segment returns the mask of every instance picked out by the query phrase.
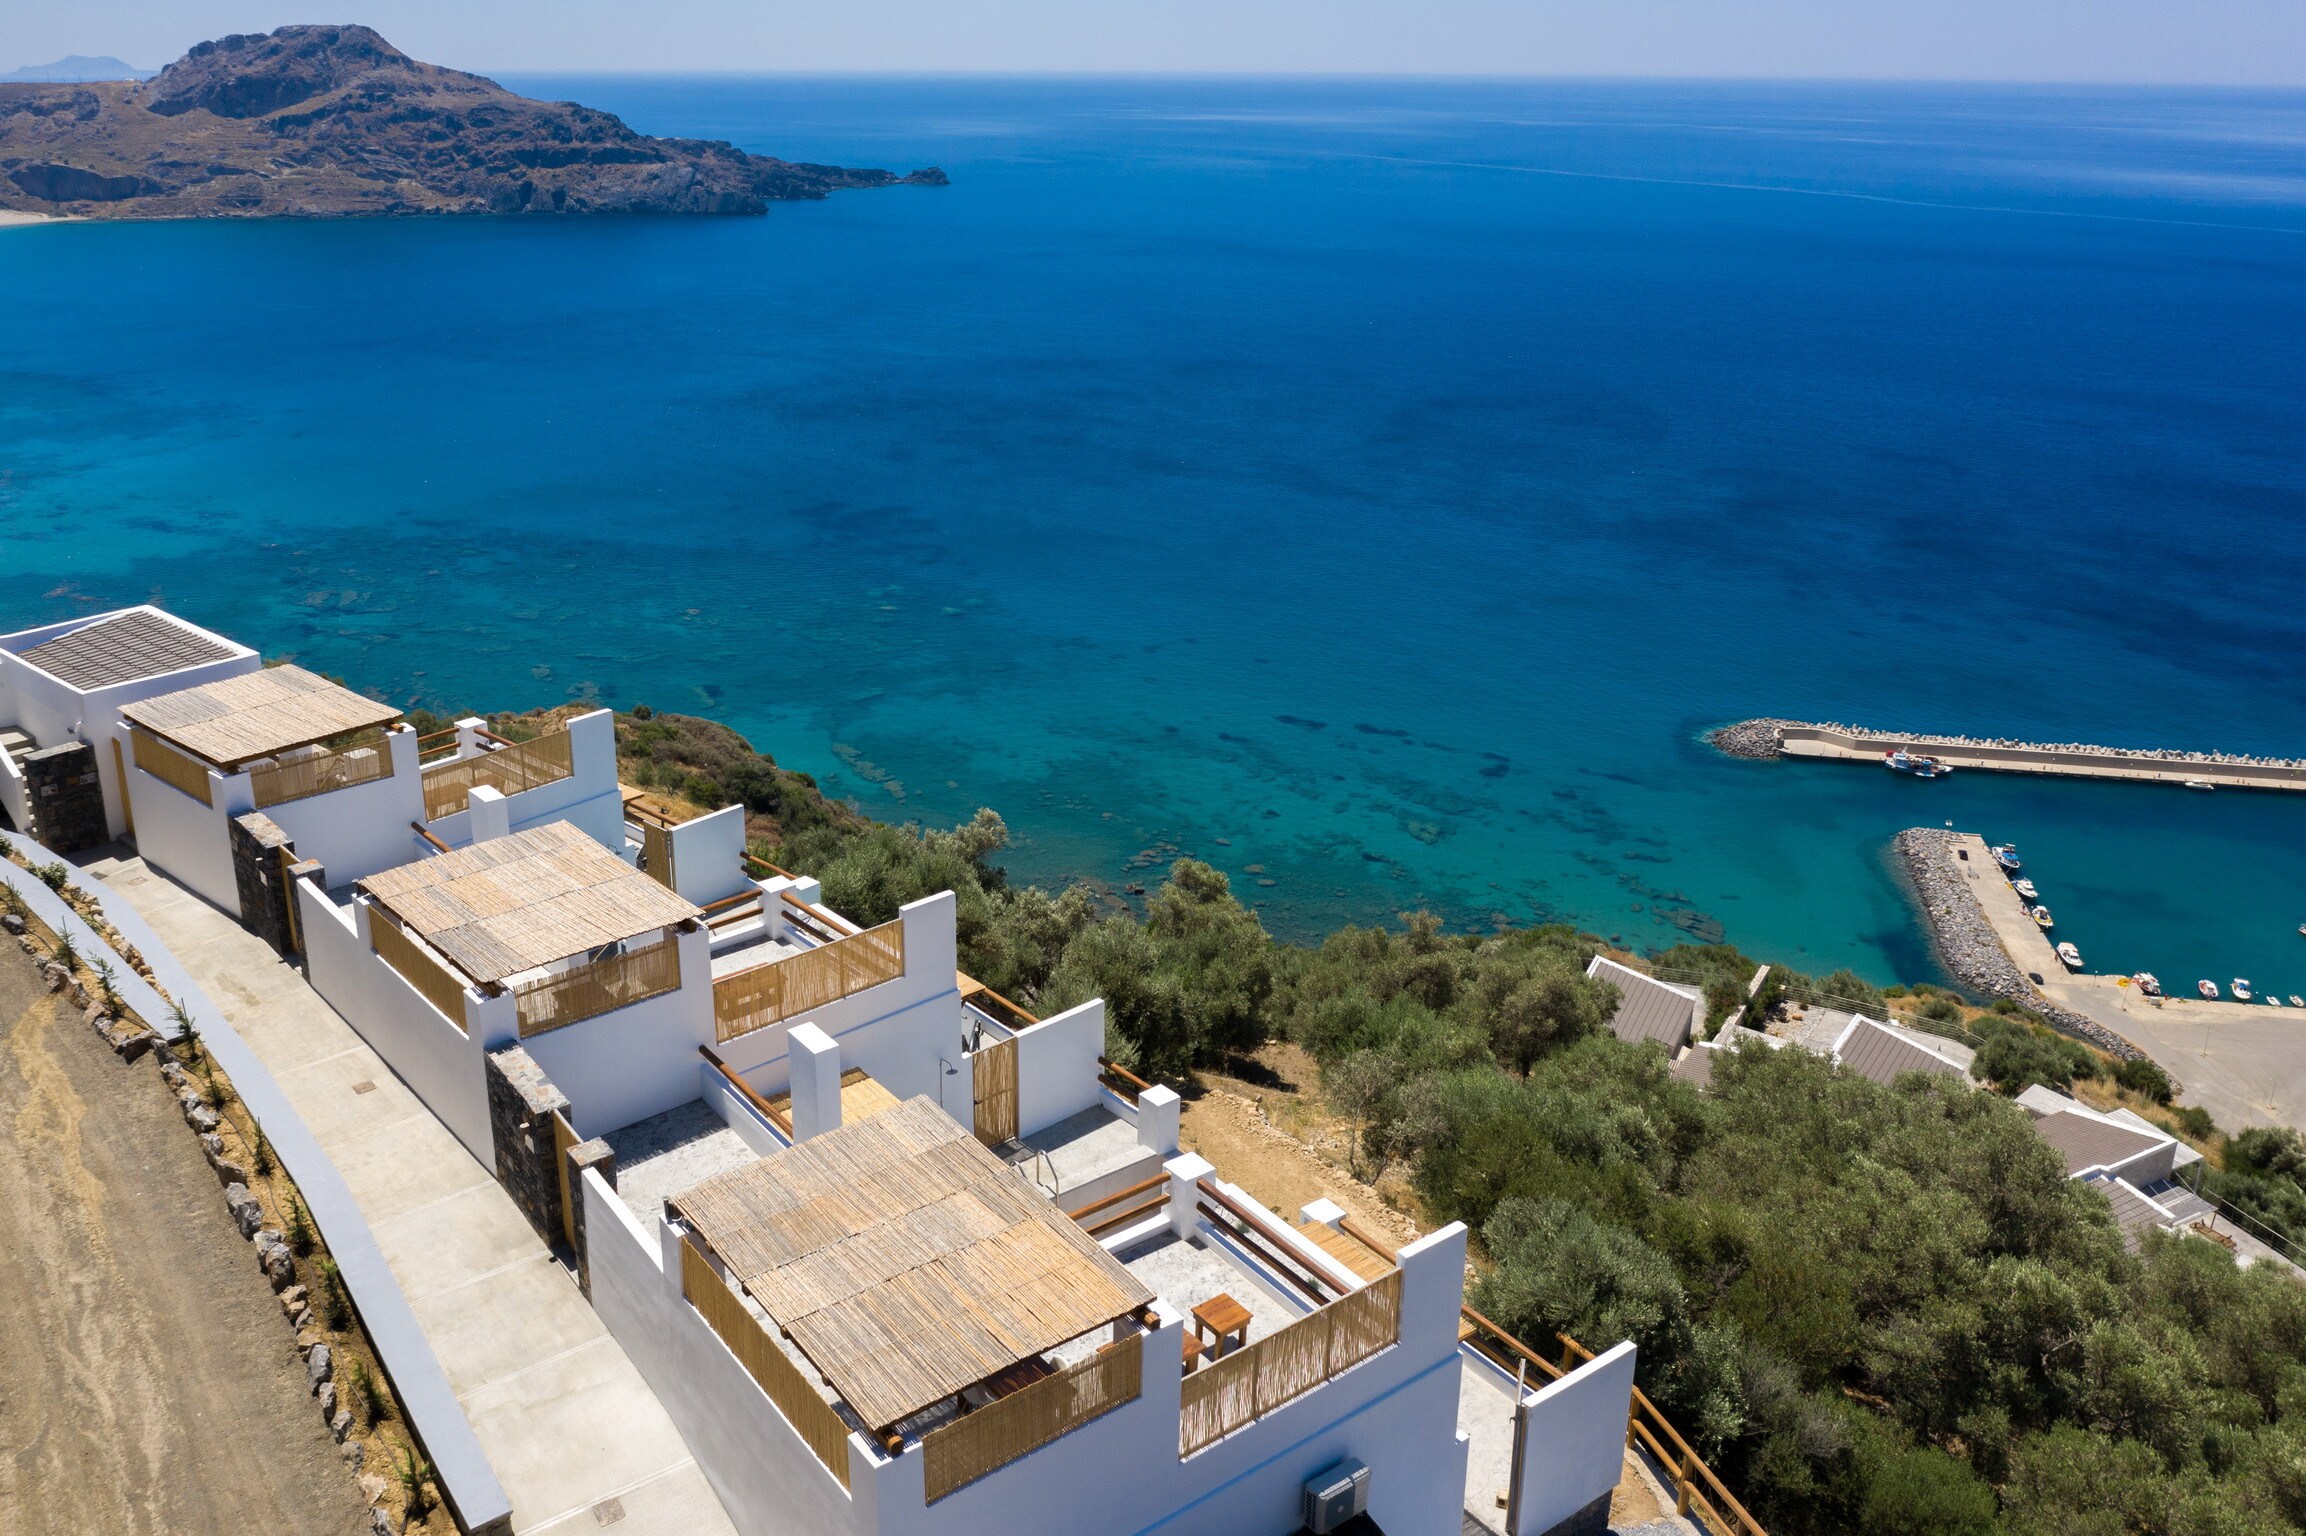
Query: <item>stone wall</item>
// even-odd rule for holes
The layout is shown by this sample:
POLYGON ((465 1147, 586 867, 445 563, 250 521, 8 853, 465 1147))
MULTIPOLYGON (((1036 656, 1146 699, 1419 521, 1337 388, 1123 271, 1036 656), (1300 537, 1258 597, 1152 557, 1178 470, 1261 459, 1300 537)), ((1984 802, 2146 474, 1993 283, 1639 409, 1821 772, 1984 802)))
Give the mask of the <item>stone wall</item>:
POLYGON ((565 1114, 570 1104, 523 1048, 513 1045, 486 1054, 487 1095, 496 1177, 549 1246, 564 1241, 562 1201, 552 1118, 556 1111, 565 1114))
POLYGON ((284 957, 292 957, 300 951, 294 936, 292 911, 293 895, 285 875, 283 851, 293 858, 293 842, 279 826, 261 812, 251 812, 232 819, 228 829, 237 898, 243 925, 284 957))
POLYGON ((61 854, 96 847, 110 838, 96 755, 85 742, 73 741, 27 753, 22 760, 31 814, 41 842, 61 854))

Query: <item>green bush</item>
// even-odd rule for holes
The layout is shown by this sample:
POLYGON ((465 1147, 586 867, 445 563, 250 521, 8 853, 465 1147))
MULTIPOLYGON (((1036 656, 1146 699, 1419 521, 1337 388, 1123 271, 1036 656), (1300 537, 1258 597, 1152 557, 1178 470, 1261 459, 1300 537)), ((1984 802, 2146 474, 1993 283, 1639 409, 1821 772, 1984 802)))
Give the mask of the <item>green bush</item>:
POLYGON ((2114 1071, 2115 1080, 2122 1086, 2142 1094, 2160 1104, 2169 1105, 2174 1093, 2174 1087, 2167 1073, 2149 1058, 2140 1057, 2119 1062, 2114 1071))

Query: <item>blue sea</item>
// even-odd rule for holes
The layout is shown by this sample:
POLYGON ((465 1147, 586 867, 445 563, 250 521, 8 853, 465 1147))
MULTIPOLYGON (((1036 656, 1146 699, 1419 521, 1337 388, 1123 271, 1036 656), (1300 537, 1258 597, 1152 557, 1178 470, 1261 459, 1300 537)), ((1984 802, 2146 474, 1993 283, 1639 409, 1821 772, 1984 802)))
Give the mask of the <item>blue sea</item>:
POLYGON ((715 715, 879 816, 947 824, 989 804, 1008 817, 1016 877, 1151 884, 1177 852, 1212 859, 1286 937, 1429 906, 1458 927, 1565 918, 1645 948, 1712 934, 1816 972, 1847 964, 1880 981, 1933 974, 1885 849, 1900 827, 1945 821, 2015 844, 2092 966, 2306 991, 2306 798, 1966 776, 1918 784, 1867 767, 1731 762, 1701 743, 1708 726, 1760 713, 2046 739, 2306 755, 2306 95, 1656 83, 588 77, 507 82, 787 158, 949 171, 952 186, 848 193, 748 220, 92 224, 0 230, 0 620, 10 626, 145 598, 413 705, 507 709, 579 698, 715 715))

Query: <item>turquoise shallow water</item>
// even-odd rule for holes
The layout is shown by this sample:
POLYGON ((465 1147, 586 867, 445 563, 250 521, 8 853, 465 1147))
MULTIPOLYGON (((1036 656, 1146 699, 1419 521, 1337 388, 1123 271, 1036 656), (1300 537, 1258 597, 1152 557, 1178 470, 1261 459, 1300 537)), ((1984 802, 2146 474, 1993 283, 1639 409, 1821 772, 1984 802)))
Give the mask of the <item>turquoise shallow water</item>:
POLYGON ((1220 862, 1291 936, 1430 904, 1460 923, 1565 916, 1645 946, 1712 931, 1808 967, 1918 977, 1929 967, 1883 853, 1899 826, 1946 819, 2017 843, 2092 964, 2306 990, 2306 799, 1962 777, 1920 785, 1865 768, 1727 762, 1698 743, 1706 725, 1759 713, 2046 738, 2306 753, 2306 698, 2297 681, 2306 545, 2306 96, 1631 85, 589 78, 511 83, 791 157, 949 169, 953 187, 865 192, 734 221, 89 225, 0 232, 0 612, 9 624, 145 597, 411 702, 500 708, 583 697, 715 714, 879 814, 946 822, 991 803, 1011 819, 1018 874, 1132 881, 1177 849, 1220 862))

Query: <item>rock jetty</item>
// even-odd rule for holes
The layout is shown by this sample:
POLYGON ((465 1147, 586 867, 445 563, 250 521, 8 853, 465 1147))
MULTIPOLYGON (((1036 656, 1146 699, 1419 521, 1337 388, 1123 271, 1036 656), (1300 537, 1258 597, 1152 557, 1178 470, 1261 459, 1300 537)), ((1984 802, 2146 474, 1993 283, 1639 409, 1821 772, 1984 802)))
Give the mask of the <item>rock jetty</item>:
POLYGON ((1804 722, 1773 718, 1755 718, 1720 727, 1708 733, 1705 740, 1727 756, 1756 760, 1774 759, 1782 755, 1781 728, 1798 725, 1804 722))
POLYGON ((1988 996, 2007 998, 2041 1015, 2056 1027, 2124 1059, 2138 1059, 2145 1054, 2100 1023, 2052 1004, 2011 960, 1966 881, 1954 868, 1948 849, 1954 834, 1935 828, 1912 828, 1900 833, 1893 842, 1912 884, 1936 953, 1943 967, 1967 989, 1988 996))
POLYGON ((1709 732, 1707 740, 1726 755, 1749 758, 1782 756, 1783 732, 1787 727, 1829 731, 1892 745, 1953 749, 1968 747, 2079 757, 2101 756, 2136 761, 2143 765, 2223 765, 2278 769, 2306 769, 2306 759, 2166 749, 2121 748, 2081 742, 2036 742, 2005 738, 1983 738, 1964 735, 1894 732, 1842 723, 1801 721, 1771 717, 1741 721, 1709 732))
POLYGON ((946 182, 935 168, 901 178, 888 171, 789 162, 746 152, 727 142, 642 136, 607 111, 522 97, 482 77, 413 60, 368 27, 299 25, 201 43, 150 81, 0 85, 0 210, 90 218, 269 217, 436 214, 760 214, 770 201, 821 198, 838 189, 946 182))

